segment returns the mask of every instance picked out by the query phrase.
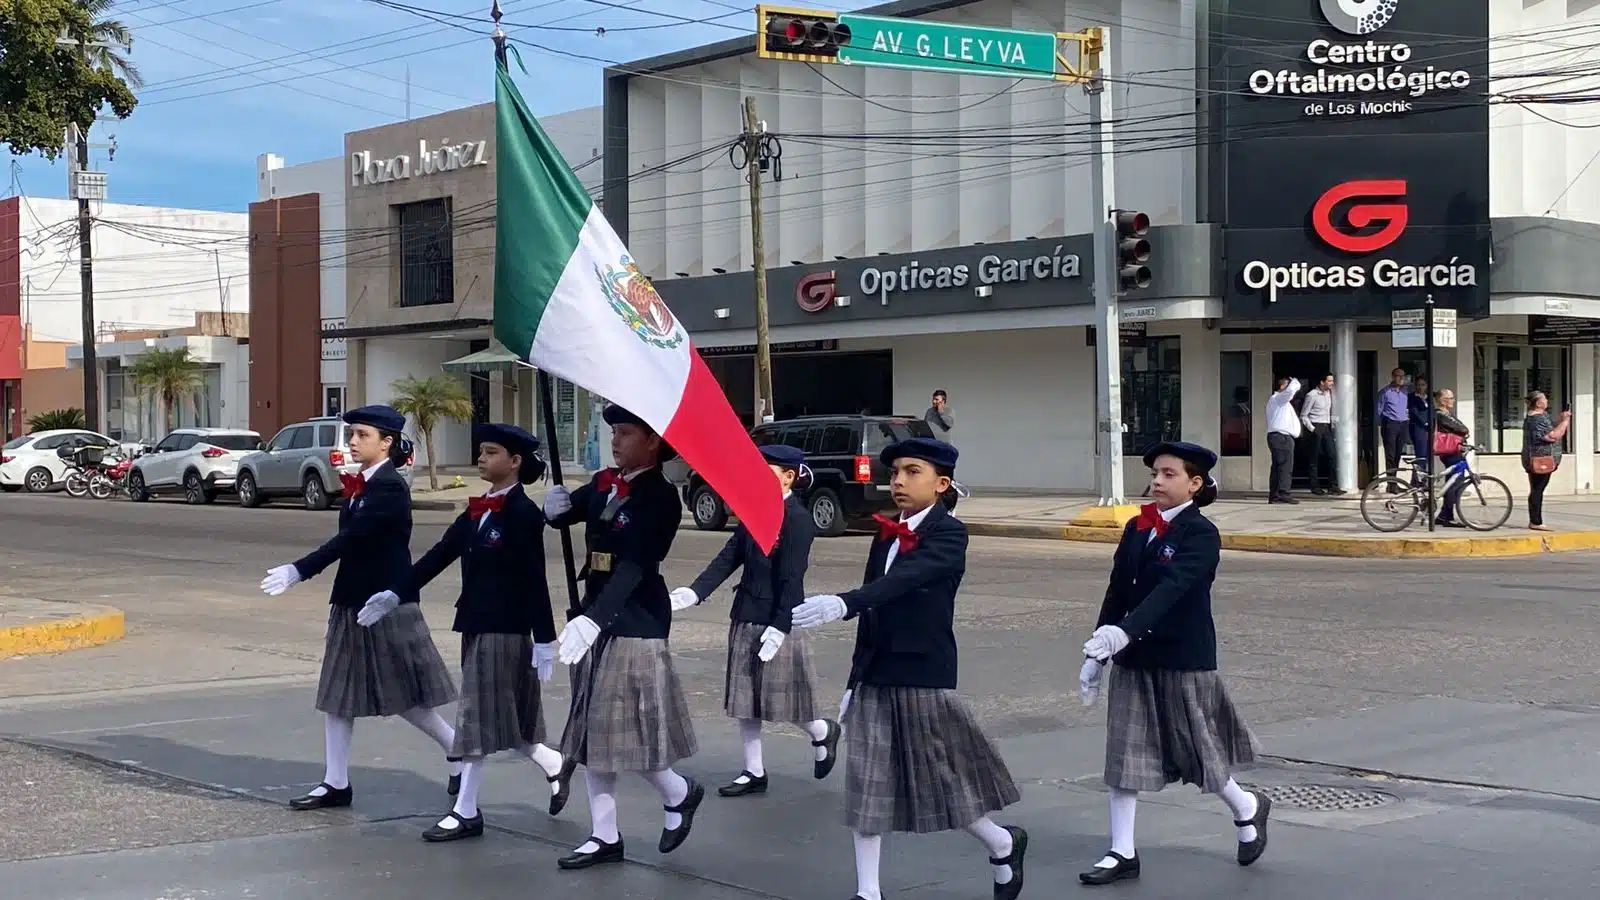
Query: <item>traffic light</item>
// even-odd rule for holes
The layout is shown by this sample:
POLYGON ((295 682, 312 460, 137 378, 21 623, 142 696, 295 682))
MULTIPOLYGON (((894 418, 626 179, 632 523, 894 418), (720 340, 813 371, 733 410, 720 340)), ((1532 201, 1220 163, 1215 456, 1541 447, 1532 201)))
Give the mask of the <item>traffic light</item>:
POLYGON ((762 5, 757 7, 759 32, 758 45, 758 57, 817 63, 836 63, 840 47, 848 44, 852 35, 849 26, 839 21, 839 13, 832 12, 762 5))
POLYGON ((1119 291, 1146 289, 1152 283, 1152 273, 1147 264, 1151 257, 1151 243, 1145 238, 1150 226, 1148 214, 1125 210, 1114 210, 1113 223, 1115 228, 1119 291))

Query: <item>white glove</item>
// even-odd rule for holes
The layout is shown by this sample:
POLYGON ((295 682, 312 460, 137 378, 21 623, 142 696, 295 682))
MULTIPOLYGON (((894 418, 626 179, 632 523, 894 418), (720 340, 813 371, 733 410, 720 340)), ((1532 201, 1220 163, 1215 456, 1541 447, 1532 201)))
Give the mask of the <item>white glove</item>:
POLYGON ((567 623, 558 636, 560 662, 566 665, 574 665, 580 662, 596 642, 601 632, 600 626, 587 616, 580 616, 567 623))
POLYGON ((554 518, 569 512, 572 508, 571 495, 565 486, 555 485, 550 488, 543 501, 543 512, 547 518, 554 518))
POLYGON ((1095 659, 1086 659, 1080 671, 1080 698, 1084 707, 1092 706, 1098 698, 1100 690, 1100 683, 1105 664, 1095 659))
POLYGON ((847 605, 843 599, 835 595, 818 595, 807 599, 792 611, 792 620, 795 627, 809 628, 844 619, 847 612, 847 605))
POLYGON ((1103 662, 1126 648, 1130 642, 1129 636, 1119 626, 1107 625, 1097 629, 1083 647, 1083 655, 1103 662))
POLYGON ((538 681, 549 681, 553 676, 553 667, 557 657, 557 645, 552 643, 535 643, 533 649, 533 655, 538 681))
POLYGON ((262 591, 266 594, 272 596, 280 595, 300 582, 302 578, 296 567, 292 564, 279 566, 269 570, 260 585, 262 591))
POLYGON ((853 693, 853 690, 847 690, 843 695, 839 709, 839 719, 843 720, 844 716, 850 705, 853 693))
POLYGON ((371 596, 358 613, 357 618, 358 624, 364 627, 370 627, 397 608, 400 602, 398 595, 391 591, 385 591, 371 596))
POLYGON ((689 587, 679 587, 671 591, 669 595, 671 610, 675 612, 689 608, 699 603, 701 598, 689 587))
POLYGON ((772 627, 767 627, 761 636, 761 645, 757 654, 759 660, 764 663, 769 662, 774 658, 783 644, 786 637, 784 633, 772 627))

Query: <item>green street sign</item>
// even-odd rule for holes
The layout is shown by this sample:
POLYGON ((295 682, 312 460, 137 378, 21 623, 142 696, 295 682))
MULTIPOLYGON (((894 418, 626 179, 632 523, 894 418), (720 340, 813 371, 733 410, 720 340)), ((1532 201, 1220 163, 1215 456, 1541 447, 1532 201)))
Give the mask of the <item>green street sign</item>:
POLYGON ((850 38, 838 48, 837 61, 842 64, 922 70, 946 73, 1040 79, 1058 78, 1057 49, 1058 38, 1055 33, 1033 32, 926 20, 870 16, 845 13, 839 15, 839 22, 849 28, 850 38))

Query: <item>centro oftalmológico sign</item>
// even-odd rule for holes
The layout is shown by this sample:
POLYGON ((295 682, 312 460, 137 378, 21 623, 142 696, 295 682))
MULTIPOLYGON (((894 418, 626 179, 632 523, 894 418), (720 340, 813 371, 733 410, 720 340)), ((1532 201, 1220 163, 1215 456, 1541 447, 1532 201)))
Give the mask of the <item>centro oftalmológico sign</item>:
MULTIPOLYGON (((1243 265, 1240 278, 1248 289, 1266 292, 1268 302, 1277 303, 1281 292, 1339 291, 1375 287, 1384 290, 1442 290, 1477 286, 1479 277, 1476 265, 1453 258, 1444 263, 1415 263, 1388 257, 1328 265, 1303 260, 1279 263, 1256 259, 1243 265)), ((1318 240, 1333 250, 1349 254, 1371 256, 1391 247, 1403 234, 1409 220, 1405 180, 1394 179, 1349 181, 1333 186, 1321 195, 1311 211, 1311 227, 1318 240), (1336 221, 1335 212, 1346 204, 1343 223, 1336 221)))

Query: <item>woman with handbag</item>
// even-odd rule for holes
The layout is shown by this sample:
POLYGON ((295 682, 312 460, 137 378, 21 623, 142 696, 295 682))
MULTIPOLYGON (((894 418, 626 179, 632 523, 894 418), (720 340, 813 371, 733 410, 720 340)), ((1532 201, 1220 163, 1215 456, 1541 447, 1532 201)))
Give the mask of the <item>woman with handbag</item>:
POLYGON ((1532 530, 1547 531, 1551 529, 1543 524, 1542 513, 1543 495, 1552 475, 1559 466, 1562 454, 1562 443, 1570 427, 1571 413, 1569 409, 1560 413, 1558 425, 1548 413, 1549 399, 1543 392, 1534 390, 1527 397, 1527 415, 1523 424, 1523 443, 1521 451, 1521 460, 1529 481, 1530 491, 1528 500, 1529 526, 1532 530))
MULTIPOLYGON (((1434 426, 1435 436, 1433 451, 1440 459, 1443 473, 1464 460, 1462 445, 1464 440, 1470 433, 1466 425, 1453 415, 1455 398, 1452 390, 1445 389, 1435 392, 1434 426)), ((1434 523, 1440 527, 1466 527, 1454 517, 1460 495, 1467 482, 1462 478, 1445 491, 1442 507, 1434 523)))

